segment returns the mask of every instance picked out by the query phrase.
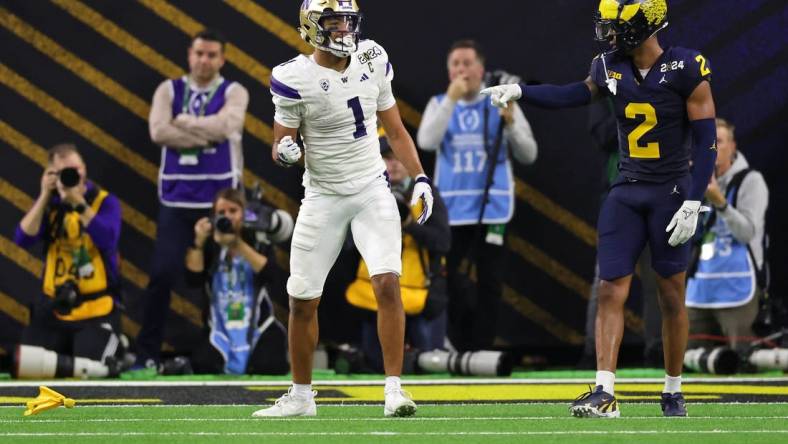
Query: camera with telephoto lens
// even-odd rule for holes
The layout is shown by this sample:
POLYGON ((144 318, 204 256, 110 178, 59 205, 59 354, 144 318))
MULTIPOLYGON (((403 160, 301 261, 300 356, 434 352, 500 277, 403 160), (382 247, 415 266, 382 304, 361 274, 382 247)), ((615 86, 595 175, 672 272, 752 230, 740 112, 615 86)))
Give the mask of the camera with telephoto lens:
POLYGON ((775 370, 788 371, 788 348, 775 348, 765 349, 756 349, 751 352, 747 360, 748 362, 759 370, 775 370))
POLYGON ((246 238, 251 238, 265 245, 286 243, 291 238, 294 227, 294 221, 291 215, 287 211, 270 206, 263 202, 262 198, 263 194, 263 190, 258 184, 251 190, 247 190, 247 203, 244 217, 242 234, 246 238))
POLYGON ((70 280, 55 288, 55 295, 53 303, 53 307, 54 311, 62 315, 70 313, 72 309, 79 305, 79 298, 80 294, 77 282, 70 280))
POLYGON ((72 167, 67 167, 60 170, 59 175, 59 179, 62 185, 66 188, 71 188, 78 185, 80 181, 80 175, 77 169, 72 167))
POLYGON ((513 368, 513 360, 509 354, 503 352, 486 350, 460 353, 440 350, 419 353, 417 360, 417 366, 421 371, 429 373, 448 373, 456 375, 483 376, 510 376, 513 368))
POLYGON ((740 369, 741 358, 739 354, 729 347, 720 346, 713 348, 699 348, 687 350, 684 357, 684 366, 688 369, 696 372, 725 375, 730 374, 734 374, 740 369))

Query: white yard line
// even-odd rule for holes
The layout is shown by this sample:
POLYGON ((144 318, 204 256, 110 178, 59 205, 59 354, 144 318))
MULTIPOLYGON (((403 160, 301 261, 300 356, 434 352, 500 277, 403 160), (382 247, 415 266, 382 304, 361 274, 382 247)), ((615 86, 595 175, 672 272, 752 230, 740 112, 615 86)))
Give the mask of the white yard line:
MULTIPOLYGON (((0 388, 7 387, 37 387, 41 385, 48 385, 62 387, 190 387, 225 386, 260 386, 287 387, 291 383, 286 381, 243 381, 239 380, 217 381, 149 381, 115 380, 78 381, 70 380, 42 380, 38 381, 6 381, 0 382, 0 388)), ((542 385, 561 384, 587 384, 594 379, 590 378, 555 379, 467 378, 460 378, 425 380, 404 380, 402 384, 415 386, 420 385, 523 385, 538 384, 542 385)), ((761 378, 757 377, 725 378, 691 378, 683 378, 683 383, 722 383, 726 384, 739 383, 788 382, 788 377, 761 378)), ((368 380, 313 380, 313 386, 372 386, 383 385, 383 379, 372 379, 368 380)), ((620 384, 637 383, 660 384, 664 382, 664 378, 617 378, 616 382, 620 384)))
MULTIPOLYGON (((469 421, 530 421, 555 420, 578 421, 577 418, 569 416, 547 416, 485 417, 416 417, 399 419, 362 417, 356 418, 316 418, 312 417, 296 418, 254 418, 250 417, 232 418, 209 418, 205 417, 195 418, 102 418, 80 419, 35 419, 31 418, 9 419, 0 420, 0 424, 64 423, 122 423, 145 422, 256 422, 291 421, 314 422, 356 422, 381 421, 393 423, 397 421, 422 422, 469 421)), ((705 420, 787 420, 788 416, 692 416, 674 419, 678 421, 705 420)), ((661 419, 661 416, 623 416, 616 421, 637 420, 650 420, 661 419)))

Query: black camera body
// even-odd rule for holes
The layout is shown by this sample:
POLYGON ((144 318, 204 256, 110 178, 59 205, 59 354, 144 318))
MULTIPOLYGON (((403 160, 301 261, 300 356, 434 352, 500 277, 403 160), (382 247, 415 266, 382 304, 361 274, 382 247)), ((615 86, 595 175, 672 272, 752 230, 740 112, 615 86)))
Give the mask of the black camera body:
POLYGON ((233 228, 232 223, 229 218, 223 215, 218 215, 213 218, 212 223, 213 228, 217 231, 224 234, 231 234, 234 232, 233 228))
POLYGON ((59 178, 62 185, 67 188, 71 188, 77 186, 81 179, 80 175, 77 169, 72 167, 67 167, 60 170, 59 174, 59 178))
POLYGON ((80 303, 80 294, 77 282, 73 280, 69 280, 61 285, 56 287, 55 292, 55 296, 53 302, 53 307, 54 311, 62 315, 70 313, 73 308, 77 307, 80 303))

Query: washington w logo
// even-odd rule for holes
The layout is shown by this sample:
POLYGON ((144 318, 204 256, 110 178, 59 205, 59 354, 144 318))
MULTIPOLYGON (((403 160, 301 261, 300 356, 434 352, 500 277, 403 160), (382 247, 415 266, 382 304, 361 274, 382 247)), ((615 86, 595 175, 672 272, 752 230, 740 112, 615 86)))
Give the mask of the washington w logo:
POLYGON ((337 0, 337 1, 339 8, 352 8, 352 0, 337 0))

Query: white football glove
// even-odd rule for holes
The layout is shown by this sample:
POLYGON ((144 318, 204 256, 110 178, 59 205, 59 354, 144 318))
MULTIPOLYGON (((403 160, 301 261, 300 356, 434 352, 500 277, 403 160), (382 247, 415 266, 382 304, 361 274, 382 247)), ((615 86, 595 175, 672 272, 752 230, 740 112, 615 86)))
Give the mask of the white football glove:
POLYGON ((683 202, 682 206, 674 215, 666 229, 666 232, 673 230, 668 242, 672 246, 677 246, 686 242, 693 237, 696 231, 698 223, 698 217, 701 212, 709 211, 709 207, 701 206, 701 201, 688 201, 683 202))
POLYGON ((417 176, 410 203, 411 207, 415 207, 421 203, 422 206, 420 214, 417 219, 418 224, 423 225, 428 220, 432 213, 433 205, 433 197, 430 178, 423 174, 417 176))
POLYGON ((279 162, 287 166, 291 166, 297 162, 301 157, 301 150, 298 144, 293 141, 292 137, 288 135, 282 138, 277 145, 277 153, 279 162))
POLYGON ((480 91, 480 94, 485 95, 489 95, 491 100, 492 105, 500 108, 504 108, 508 107, 508 102, 515 101, 522 97, 522 90, 519 84, 508 84, 496 86, 486 88, 480 91))

